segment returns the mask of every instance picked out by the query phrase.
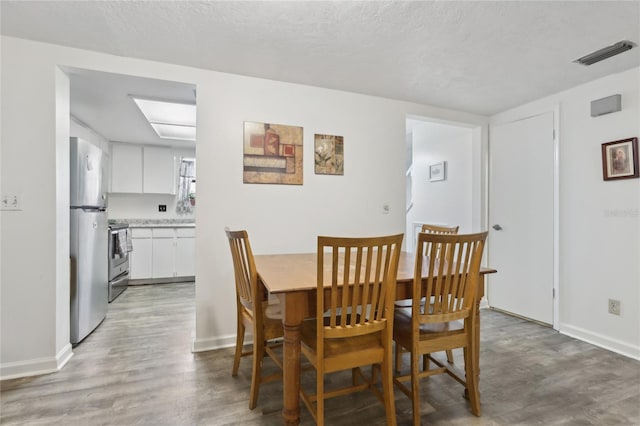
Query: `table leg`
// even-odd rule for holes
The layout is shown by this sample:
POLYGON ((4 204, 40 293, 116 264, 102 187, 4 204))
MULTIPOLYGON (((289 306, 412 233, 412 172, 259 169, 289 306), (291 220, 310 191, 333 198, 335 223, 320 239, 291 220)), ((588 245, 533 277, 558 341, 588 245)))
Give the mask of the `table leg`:
MULTIPOLYGON (((475 320, 473 324, 473 347, 471 351, 472 359, 472 369, 475 380, 475 385, 479 389, 479 385, 480 369, 479 365, 480 341, 480 304, 481 300, 484 296, 484 276, 479 276, 477 294, 475 306, 475 320)), ((481 412, 479 391, 476 402, 472 400, 472 405, 476 405, 472 409, 475 415, 480 416, 481 412)))
POLYGON ((279 295, 281 304, 283 309, 284 345, 283 350, 284 354, 283 371, 283 417, 285 425, 298 425, 300 412, 299 398, 300 378, 300 353, 301 349, 300 330, 300 326, 304 316, 304 295, 297 293, 287 293, 279 295))
POLYGON ((474 334, 475 354, 473 362, 474 362, 474 370, 476 373, 476 383, 480 384, 479 383, 480 367, 479 368, 480 350, 480 321, 481 323, 480 314, 480 303, 485 294, 485 278, 482 274, 479 278, 479 287, 476 302, 476 317, 474 334))

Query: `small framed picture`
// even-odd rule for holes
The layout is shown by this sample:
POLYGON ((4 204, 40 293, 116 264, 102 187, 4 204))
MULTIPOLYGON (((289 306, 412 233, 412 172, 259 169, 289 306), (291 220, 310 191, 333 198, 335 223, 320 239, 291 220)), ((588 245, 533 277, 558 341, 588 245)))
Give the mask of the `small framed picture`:
POLYGON ((602 155, 603 177, 604 180, 635 178, 639 178, 638 141, 637 137, 620 140, 602 144, 602 155))
POLYGON ((316 134, 314 135, 315 145, 315 174, 336 175, 344 175, 344 140, 343 136, 316 134))
POLYGON ((441 181, 446 179, 446 160, 441 162, 432 164, 429 165, 429 181, 441 181))

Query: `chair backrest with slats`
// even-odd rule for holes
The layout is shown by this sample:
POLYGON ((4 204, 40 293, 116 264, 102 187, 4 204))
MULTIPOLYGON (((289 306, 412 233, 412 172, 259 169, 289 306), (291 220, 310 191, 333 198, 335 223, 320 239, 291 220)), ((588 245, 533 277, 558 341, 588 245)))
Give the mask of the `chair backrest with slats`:
MULTIPOLYGON (((487 232, 481 233, 455 235, 420 233, 418 237, 414 274, 412 310, 414 319, 419 319, 417 323, 426 323, 447 322, 465 318, 471 314, 476 295, 477 282, 487 232), (422 297, 431 298, 431 304, 420 304, 422 297)), ((420 326, 414 321, 414 327, 420 326)))
POLYGON ((451 227, 447 227, 435 225, 427 224, 422 224, 421 232, 436 234, 457 234, 460 226, 451 227))
POLYGON ((232 231, 225 229, 226 234, 228 238, 233 262, 237 297, 239 303, 243 305, 250 314, 254 314, 254 301, 259 299, 257 293, 257 272, 247 232, 245 230, 237 231, 232 231))
MULTIPOLYGON (((433 234, 447 234, 449 235, 454 234, 458 234, 459 226, 452 227, 438 226, 440 225, 423 224, 421 230, 423 232, 433 234)), ((438 257, 440 254, 438 250, 438 257)))
POLYGON ((398 264, 403 234, 389 236, 364 238, 318 237, 317 268, 317 303, 318 343, 324 338, 338 338, 355 336, 379 331, 388 326, 388 322, 392 320, 398 264))

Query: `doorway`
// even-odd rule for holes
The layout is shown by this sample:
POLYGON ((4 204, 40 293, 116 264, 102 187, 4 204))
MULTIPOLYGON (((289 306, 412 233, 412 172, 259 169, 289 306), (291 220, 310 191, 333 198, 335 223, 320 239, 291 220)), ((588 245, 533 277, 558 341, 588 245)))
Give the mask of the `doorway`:
POLYGON ((444 226, 459 226, 461 234, 483 230, 483 171, 480 126, 461 123, 454 123, 425 118, 408 118, 406 122, 406 143, 407 151, 406 180, 407 208, 406 213, 405 250, 414 252, 415 238, 423 223, 427 223, 444 226))
MULTIPOLYGON (((196 153, 195 128, 196 86, 192 84, 75 68, 65 66, 64 70, 69 80, 69 136, 83 139, 101 149, 109 160, 106 170, 108 193, 107 214, 111 226, 119 229, 129 225, 129 237, 118 241, 128 248, 126 256, 130 259, 128 271, 117 271, 130 279, 137 278, 135 274, 141 274, 141 278, 163 282, 195 281, 195 169, 196 153), (139 106, 141 102, 155 104, 154 120, 139 106), (157 119, 163 119, 161 131, 156 130, 157 119), (167 114, 173 115, 170 120, 164 119, 167 114), (137 230, 142 238, 135 240, 137 230), (177 126, 185 132, 175 132, 177 126), (164 226, 151 229, 154 224, 164 226), (181 122, 173 124, 174 117, 181 122)), ((116 309, 126 292, 110 301, 109 308, 116 309)))

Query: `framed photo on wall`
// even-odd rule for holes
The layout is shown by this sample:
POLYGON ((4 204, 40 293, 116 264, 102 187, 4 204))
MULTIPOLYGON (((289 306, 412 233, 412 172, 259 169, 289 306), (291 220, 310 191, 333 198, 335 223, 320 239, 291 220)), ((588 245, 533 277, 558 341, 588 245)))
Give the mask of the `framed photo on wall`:
POLYGON ((433 182, 434 181, 441 181, 446 179, 446 160, 441 162, 435 163, 429 165, 429 180, 433 182))
POLYGON ((344 138, 341 136, 314 134, 315 146, 315 152, 314 156, 315 160, 315 174, 344 175, 344 138))
POLYGON ((604 181, 609 180, 633 178, 638 178, 640 175, 638 155, 638 138, 629 138, 621 140, 605 143, 602 144, 602 155, 603 177, 604 181))

